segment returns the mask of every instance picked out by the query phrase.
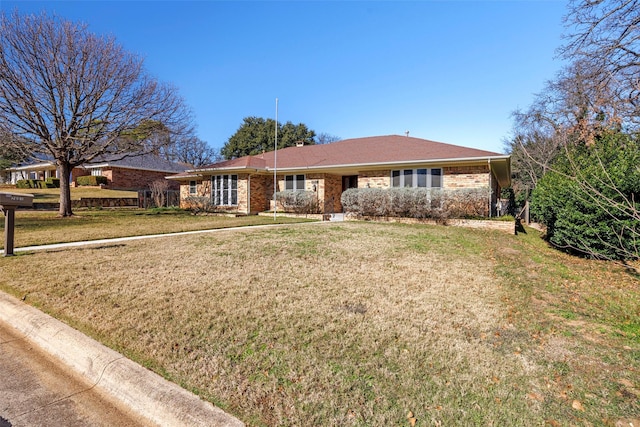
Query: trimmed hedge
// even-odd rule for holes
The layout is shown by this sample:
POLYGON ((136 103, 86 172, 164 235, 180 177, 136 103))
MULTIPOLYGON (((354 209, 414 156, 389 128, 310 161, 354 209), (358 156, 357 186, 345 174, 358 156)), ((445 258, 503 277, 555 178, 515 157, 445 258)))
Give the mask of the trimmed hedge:
POLYGON ((57 178, 50 177, 46 179, 45 182, 47 188, 59 188, 60 186, 60 180, 61 179, 57 178))
POLYGON ((466 218, 482 216, 486 216, 488 209, 488 203, 490 192, 489 188, 475 189, 447 190, 419 188, 393 188, 387 189, 367 188, 347 189, 342 195, 341 200, 344 212, 362 216, 421 218, 443 219, 450 218, 466 218))
POLYGON ((103 176, 98 176, 88 175, 86 176, 79 176, 76 180, 78 186, 97 186, 103 184, 107 185, 108 181, 107 177, 103 176))
POLYGON ((20 180, 16 181, 16 187, 19 188, 35 188, 33 189, 43 188, 41 189, 47 188, 45 181, 40 180, 36 179, 22 179, 24 180, 20 180))
POLYGON ((304 191, 297 191, 287 190, 287 191, 276 192, 276 201, 280 203, 286 212, 292 212, 304 214, 312 214, 321 212, 320 211, 316 192, 304 191))

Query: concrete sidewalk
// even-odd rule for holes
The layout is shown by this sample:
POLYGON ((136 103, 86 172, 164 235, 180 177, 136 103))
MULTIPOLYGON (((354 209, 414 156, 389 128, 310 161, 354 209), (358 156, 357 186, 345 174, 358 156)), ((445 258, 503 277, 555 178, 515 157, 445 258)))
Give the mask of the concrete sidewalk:
MULTIPOLYGON (((129 409, 133 415, 142 419, 152 425, 169 426, 223 426, 235 427, 244 425, 241 421, 227 414, 220 409, 130 360, 70 327, 13 297, 0 292, 0 321, 14 329, 14 334, 29 341, 71 370, 83 377, 92 387, 107 395, 115 402, 129 409)), ((56 420, 63 424, 65 420, 56 420)))
MULTIPOLYGON (((149 239, 167 237, 209 233, 214 233, 226 231, 237 231, 266 228, 301 225, 322 224, 326 224, 323 222, 304 222, 300 223, 278 224, 271 224, 233 227, 179 232, 161 234, 145 235, 124 237, 84 241, 63 243, 42 245, 14 248, 14 253, 21 252, 29 252, 45 250, 53 250, 72 247, 77 247, 93 245, 100 245, 111 244, 129 241, 149 239)), ((4 250, 0 248, 0 255, 4 255, 4 250)))

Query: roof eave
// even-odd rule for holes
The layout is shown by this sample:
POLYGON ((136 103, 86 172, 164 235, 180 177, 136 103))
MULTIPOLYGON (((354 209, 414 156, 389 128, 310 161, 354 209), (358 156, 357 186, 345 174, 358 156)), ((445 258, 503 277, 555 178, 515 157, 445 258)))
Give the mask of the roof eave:
MULTIPOLYGON (((330 165, 326 165, 277 168, 278 171, 312 170, 325 169, 345 169, 349 168, 353 169, 374 168, 411 165, 424 164, 457 163, 484 162, 498 160, 508 160, 510 156, 508 155, 501 155, 497 156, 470 157, 462 158, 423 159, 415 160, 398 161, 367 163, 361 163, 330 165)), ((274 168, 266 168, 266 171, 273 171, 274 168)))

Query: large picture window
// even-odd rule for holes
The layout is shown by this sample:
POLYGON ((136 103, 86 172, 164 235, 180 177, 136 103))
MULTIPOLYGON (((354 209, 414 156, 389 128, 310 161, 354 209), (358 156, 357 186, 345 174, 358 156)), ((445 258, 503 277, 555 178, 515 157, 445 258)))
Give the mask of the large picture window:
POLYGON ((237 175, 217 175, 212 177, 212 201, 215 206, 233 206, 237 205, 237 175))
POLYGON ((305 175, 285 175, 285 190, 296 191, 305 191, 305 175))
POLYGON ((393 170, 391 173, 391 187, 428 188, 442 188, 442 168, 423 168, 421 169, 415 169, 393 170))

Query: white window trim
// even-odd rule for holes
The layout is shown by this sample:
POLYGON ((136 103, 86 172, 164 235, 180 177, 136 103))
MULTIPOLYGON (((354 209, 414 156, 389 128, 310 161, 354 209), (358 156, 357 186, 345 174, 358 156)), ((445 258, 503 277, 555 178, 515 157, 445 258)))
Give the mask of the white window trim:
POLYGON ((238 206, 238 175, 234 174, 223 174, 219 175, 215 175, 211 176, 211 201, 216 206, 238 206), (218 188, 218 177, 222 177, 221 182, 223 183, 222 188, 218 188), (227 190, 227 203, 224 203, 224 191, 227 190), (224 187, 224 181, 226 180, 228 185, 226 189, 224 187), (234 181, 236 185, 234 189, 233 187, 234 181), (216 201, 216 197, 219 196, 217 203, 216 201), (235 195, 235 203, 233 201, 235 195))
POLYGON ((294 175, 286 175, 284 178, 284 186, 286 191, 305 191, 306 187, 306 175, 302 174, 296 174, 294 175), (287 186, 287 179, 288 177, 292 177, 293 187, 292 189, 288 189, 287 186), (303 177, 302 178, 301 182, 298 178, 299 177, 303 177))
POLYGON ((404 183, 405 179, 405 171, 412 171, 411 175, 412 185, 406 188, 443 188, 443 173, 442 168, 415 168, 417 169, 404 169, 392 170, 390 174, 390 183, 392 188, 405 188, 404 183), (418 170, 426 169, 427 173, 426 179, 427 177, 426 187, 418 187, 418 170), (432 171, 439 170, 440 172, 440 186, 436 187, 432 187, 432 171), (398 171, 399 175, 399 186, 394 186, 393 180, 394 178, 393 173, 398 171))
POLYGON ((189 194, 192 195, 196 195, 197 193, 197 181, 189 181, 189 194))

